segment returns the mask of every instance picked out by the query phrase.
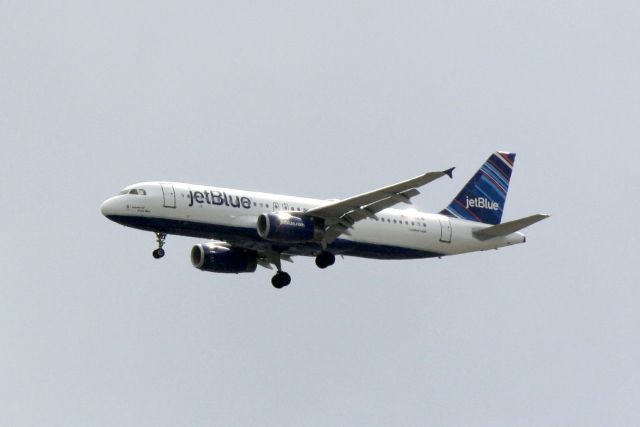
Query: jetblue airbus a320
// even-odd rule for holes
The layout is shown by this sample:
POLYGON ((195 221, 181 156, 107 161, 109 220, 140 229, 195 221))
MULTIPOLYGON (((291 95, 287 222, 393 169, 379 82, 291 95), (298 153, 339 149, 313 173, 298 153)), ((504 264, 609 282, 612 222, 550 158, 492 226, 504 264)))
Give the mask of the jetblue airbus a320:
POLYGON ((444 176, 452 177, 453 168, 442 171, 429 172, 411 179, 342 200, 322 200, 173 182, 148 182, 130 185, 101 205, 101 212, 109 219, 126 226, 154 232, 157 237, 158 248, 153 251, 154 258, 163 258, 166 235, 173 234, 212 240, 193 247, 190 255, 193 266, 204 271, 223 273, 254 272, 258 265, 271 269, 274 265, 278 272, 272 278, 273 287, 281 288, 290 284, 291 278, 282 268, 282 261, 291 261, 293 256, 312 256, 320 269, 334 264, 336 255, 353 256, 377 259, 409 259, 439 257, 498 248, 525 242, 525 236, 518 231, 549 216, 540 214, 502 223, 502 216, 515 157, 515 153, 497 152, 492 154, 449 205, 437 214, 391 208, 398 203, 409 203, 411 198, 419 194, 418 188, 444 176))

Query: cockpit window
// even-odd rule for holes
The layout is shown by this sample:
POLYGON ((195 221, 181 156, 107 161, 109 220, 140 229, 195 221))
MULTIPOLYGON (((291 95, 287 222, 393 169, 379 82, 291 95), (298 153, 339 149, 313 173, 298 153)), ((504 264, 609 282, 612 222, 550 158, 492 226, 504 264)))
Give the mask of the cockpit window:
POLYGON ((132 195, 141 195, 145 196, 147 195, 146 190, 142 189, 128 189, 130 190, 125 189, 120 192, 119 195, 131 194, 132 195))

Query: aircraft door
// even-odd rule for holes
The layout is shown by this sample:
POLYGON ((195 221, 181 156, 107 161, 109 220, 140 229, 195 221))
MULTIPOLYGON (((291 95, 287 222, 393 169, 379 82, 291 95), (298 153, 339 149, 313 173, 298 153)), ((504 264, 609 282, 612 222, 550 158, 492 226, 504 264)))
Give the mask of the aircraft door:
POLYGON ((173 185, 169 184, 161 184, 163 195, 163 206, 169 208, 176 208, 176 202, 175 191, 173 185))
POLYGON ((441 232, 440 242, 449 243, 451 243, 452 231, 451 223, 449 218, 445 217, 446 218, 440 218, 439 220, 440 224, 441 232))

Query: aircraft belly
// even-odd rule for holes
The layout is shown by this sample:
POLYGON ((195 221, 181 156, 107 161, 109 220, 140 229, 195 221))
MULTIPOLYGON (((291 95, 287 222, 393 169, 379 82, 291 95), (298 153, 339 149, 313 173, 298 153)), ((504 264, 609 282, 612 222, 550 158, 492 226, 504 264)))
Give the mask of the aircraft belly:
MULTIPOLYGON (((159 231, 171 234, 208 239, 223 240, 235 245, 256 250, 280 250, 284 253, 293 255, 314 256, 320 251, 320 244, 316 242, 294 244, 290 245, 266 241, 259 236, 255 227, 221 225, 203 222, 196 222, 188 220, 135 216, 121 216, 111 215, 109 219, 126 226, 149 231, 159 231)), ((413 248, 409 248, 390 242, 367 242, 339 238, 330 244, 328 248, 333 254, 382 259, 410 259, 434 257, 444 255, 441 253, 413 248)))

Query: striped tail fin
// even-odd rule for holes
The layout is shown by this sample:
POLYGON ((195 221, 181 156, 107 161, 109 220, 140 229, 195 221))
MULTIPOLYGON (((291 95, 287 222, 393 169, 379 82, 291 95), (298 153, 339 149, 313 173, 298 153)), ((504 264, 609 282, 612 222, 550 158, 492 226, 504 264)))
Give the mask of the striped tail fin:
POLYGON ((515 159, 515 153, 497 152, 492 154, 461 191, 441 213, 448 216, 495 225, 501 222, 511 175, 515 159))

